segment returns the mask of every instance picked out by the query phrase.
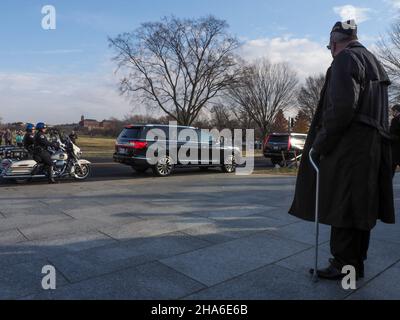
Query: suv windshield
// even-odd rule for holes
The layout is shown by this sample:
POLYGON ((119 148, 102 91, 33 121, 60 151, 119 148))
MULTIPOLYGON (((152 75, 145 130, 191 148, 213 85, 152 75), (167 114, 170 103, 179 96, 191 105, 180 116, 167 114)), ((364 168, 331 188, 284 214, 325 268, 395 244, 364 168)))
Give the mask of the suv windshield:
POLYGON ((142 127, 134 127, 132 128, 125 128, 121 133, 118 138, 121 139, 139 139, 142 127))

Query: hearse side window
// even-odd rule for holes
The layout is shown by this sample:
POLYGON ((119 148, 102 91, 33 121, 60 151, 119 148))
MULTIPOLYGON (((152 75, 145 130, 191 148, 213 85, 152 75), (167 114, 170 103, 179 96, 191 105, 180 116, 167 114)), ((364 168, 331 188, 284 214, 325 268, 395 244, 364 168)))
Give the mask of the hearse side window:
POLYGON ((191 142, 192 143, 197 143, 198 141, 198 137, 197 130, 193 132, 193 129, 189 128, 178 128, 178 142, 183 143, 191 142), (184 132, 181 134, 182 130, 184 132))
POLYGON ((150 139, 149 132, 153 130, 153 134, 157 134, 158 136, 158 132, 160 135, 162 131, 163 133, 163 137, 159 136, 161 137, 156 138, 156 140, 160 139, 161 140, 168 140, 169 138, 169 132, 167 127, 157 126, 149 126, 151 127, 146 127, 145 131, 144 138, 149 139, 150 139))
POLYGON ((180 135, 182 134, 180 133, 188 128, 183 128, 179 127, 177 130, 177 141, 181 143, 185 143, 191 141, 189 136, 188 136, 185 134, 180 135))
POLYGON ((198 131, 200 138, 199 140, 201 144, 202 143, 208 144, 211 143, 215 143, 215 138, 210 133, 202 132, 200 131, 202 130, 198 130, 198 131))

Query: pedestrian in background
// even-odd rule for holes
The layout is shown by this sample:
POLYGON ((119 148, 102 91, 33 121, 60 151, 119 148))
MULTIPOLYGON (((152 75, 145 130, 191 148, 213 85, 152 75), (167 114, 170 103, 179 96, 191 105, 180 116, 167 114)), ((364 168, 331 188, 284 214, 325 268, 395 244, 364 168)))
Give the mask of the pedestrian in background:
POLYGON ((393 167, 392 165, 393 177, 394 177, 396 172, 397 166, 400 165, 400 105, 395 105, 392 109, 394 117, 392 120, 390 128, 390 132, 392 140, 392 161, 393 167))
POLYGON ((73 144, 76 144, 76 142, 78 138, 78 137, 77 133, 73 130, 69 136, 69 137, 73 144))
POLYGON ((12 133, 10 129, 6 129, 6 131, 4 135, 5 144, 8 145, 12 145, 12 133))
POLYGON ((21 148, 23 147, 23 141, 24 135, 23 137, 22 131, 18 130, 16 134, 16 145, 21 148))

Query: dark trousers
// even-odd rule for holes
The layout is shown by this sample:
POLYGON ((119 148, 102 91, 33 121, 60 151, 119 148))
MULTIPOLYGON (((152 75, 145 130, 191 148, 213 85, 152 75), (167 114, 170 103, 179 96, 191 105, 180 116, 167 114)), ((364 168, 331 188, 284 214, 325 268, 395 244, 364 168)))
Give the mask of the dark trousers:
POLYGON ((53 178, 53 162, 52 162, 50 154, 44 150, 40 151, 42 152, 37 152, 37 150, 34 154, 34 159, 37 163, 41 163, 47 171, 49 181, 51 181, 53 178))
POLYGON ((397 163, 393 163, 392 166, 393 178, 395 176, 398 164, 397 163))
POLYGON ((34 157, 34 158, 36 162, 44 164, 46 167, 50 167, 53 165, 50 154, 44 150, 40 152, 35 152, 34 157))
POLYGON ((364 261, 367 260, 367 254, 369 246, 370 238, 370 231, 348 228, 340 228, 332 227, 331 232, 331 241, 330 239, 331 252, 335 259, 335 262, 338 263, 338 267, 340 268, 346 265, 351 265, 355 267, 358 272, 364 272, 364 261))

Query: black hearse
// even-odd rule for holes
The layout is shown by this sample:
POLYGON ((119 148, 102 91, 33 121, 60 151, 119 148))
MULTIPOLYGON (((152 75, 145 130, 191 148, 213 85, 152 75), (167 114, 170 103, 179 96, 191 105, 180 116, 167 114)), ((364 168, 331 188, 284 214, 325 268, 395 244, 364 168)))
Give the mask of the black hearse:
POLYGON ((236 169, 236 160, 240 154, 238 148, 232 147, 232 144, 225 146, 223 139, 216 138, 206 130, 203 130, 193 127, 151 124, 144 125, 129 125, 124 128, 117 139, 115 147, 114 161, 120 163, 131 166, 137 172, 144 172, 151 168, 154 174, 161 177, 167 176, 171 174, 175 167, 198 167, 205 170, 211 167, 220 167, 225 173, 233 173, 236 169))

